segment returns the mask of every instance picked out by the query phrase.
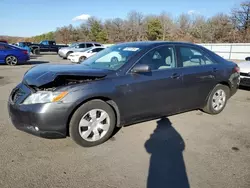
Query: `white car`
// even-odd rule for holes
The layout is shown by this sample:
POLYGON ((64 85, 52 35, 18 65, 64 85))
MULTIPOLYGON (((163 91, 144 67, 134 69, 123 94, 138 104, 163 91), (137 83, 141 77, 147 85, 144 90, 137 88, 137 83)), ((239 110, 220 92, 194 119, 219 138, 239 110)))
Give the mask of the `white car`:
POLYGON ((240 85, 250 87, 250 61, 244 61, 246 62, 242 62, 238 64, 238 65, 240 69, 240 85))
POLYGON ((91 56, 104 49, 106 48, 104 47, 93 47, 91 48, 87 48, 82 50, 78 52, 71 53, 68 57, 67 59, 71 61, 73 63, 79 63, 83 61, 91 56))

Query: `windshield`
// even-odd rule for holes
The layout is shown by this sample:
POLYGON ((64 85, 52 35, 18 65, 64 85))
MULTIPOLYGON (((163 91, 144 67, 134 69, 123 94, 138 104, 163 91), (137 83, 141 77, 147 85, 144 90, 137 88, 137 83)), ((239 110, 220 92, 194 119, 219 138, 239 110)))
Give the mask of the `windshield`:
POLYGON ((99 52, 85 60, 80 63, 83 65, 89 66, 92 68, 100 68, 112 70, 117 70, 122 66, 129 61, 129 59, 137 53, 143 49, 141 47, 133 46, 120 45, 116 45, 111 47, 110 47, 103 50, 99 52))

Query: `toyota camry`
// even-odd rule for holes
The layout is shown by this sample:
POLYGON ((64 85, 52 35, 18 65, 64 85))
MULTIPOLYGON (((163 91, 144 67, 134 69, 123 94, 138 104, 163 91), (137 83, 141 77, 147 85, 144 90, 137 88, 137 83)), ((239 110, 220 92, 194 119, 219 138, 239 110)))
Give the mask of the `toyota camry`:
POLYGON ((240 71, 238 66, 234 63, 226 60, 205 48, 196 44, 173 42, 134 42, 117 44, 101 51, 79 64, 59 65, 37 65, 26 72, 21 82, 14 88, 9 97, 8 108, 11 120, 17 129, 45 138, 64 138, 69 136, 78 144, 84 147, 94 146, 103 143, 111 137, 115 128, 124 126, 192 110, 199 109, 210 114, 219 114, 225 107, 229 98, 236 93, 240 80, 240 71))

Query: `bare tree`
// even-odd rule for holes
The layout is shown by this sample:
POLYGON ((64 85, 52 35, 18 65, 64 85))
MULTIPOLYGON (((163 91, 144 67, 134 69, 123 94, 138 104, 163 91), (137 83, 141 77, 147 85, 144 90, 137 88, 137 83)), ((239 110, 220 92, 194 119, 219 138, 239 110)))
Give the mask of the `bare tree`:
POLYGON ((242 29, 244 30, 248 30, 246 29, 250 28, 250 1, 246 1, 242 3, 241 3, 239 8, 233 8, 232 11, 232 17, 233 23, 236 25, 234 26, 240 30, 242 29))

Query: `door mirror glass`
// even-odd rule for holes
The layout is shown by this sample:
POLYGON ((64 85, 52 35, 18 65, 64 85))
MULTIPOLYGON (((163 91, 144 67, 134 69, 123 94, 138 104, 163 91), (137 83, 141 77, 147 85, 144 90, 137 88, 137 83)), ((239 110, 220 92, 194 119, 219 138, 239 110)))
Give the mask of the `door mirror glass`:
POLYGON ((149 65, 143 64, 137 64, 137 66, 136 64, 132 70, 133 73, 141 73, 150 72, 151 71, 149 65))

